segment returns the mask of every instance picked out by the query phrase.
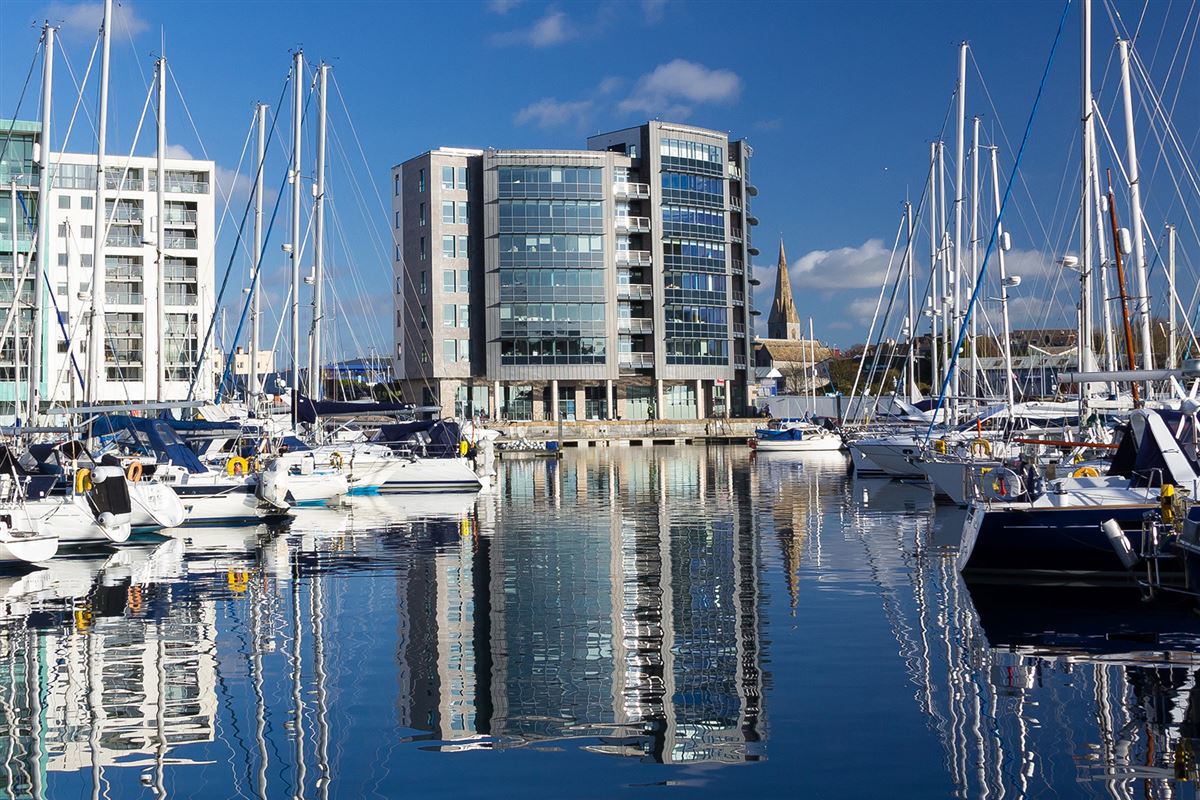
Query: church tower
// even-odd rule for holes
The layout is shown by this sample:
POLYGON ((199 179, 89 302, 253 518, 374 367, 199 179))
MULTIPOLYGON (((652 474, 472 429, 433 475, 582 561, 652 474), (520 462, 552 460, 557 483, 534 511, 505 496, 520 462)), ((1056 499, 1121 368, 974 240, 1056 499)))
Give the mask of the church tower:
POLYGON ((788 262, 785 255, 783 241, 781 236, 779 252, 778 271, 774 299, 768 319, 768 338, 798 340, 803 338, 801 323, 794 302, 788 271, 788 262))

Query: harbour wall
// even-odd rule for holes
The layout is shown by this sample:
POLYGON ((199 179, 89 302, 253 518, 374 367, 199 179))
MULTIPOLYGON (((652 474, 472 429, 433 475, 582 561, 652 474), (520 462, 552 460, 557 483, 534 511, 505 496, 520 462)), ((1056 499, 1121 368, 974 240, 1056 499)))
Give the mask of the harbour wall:
POLYGON ((740 444, 753 437, 755 429, 765 425, 766 420, 758 418, 713 418, 697 420, 601 420, 563 421, 560 427, 556 422, 496 422, 488 424, 487 428, 502 431, 506 440, 557 441, 561 438, 564 446, 590 446, 611 444, 700 443, 729 443, 740 444))

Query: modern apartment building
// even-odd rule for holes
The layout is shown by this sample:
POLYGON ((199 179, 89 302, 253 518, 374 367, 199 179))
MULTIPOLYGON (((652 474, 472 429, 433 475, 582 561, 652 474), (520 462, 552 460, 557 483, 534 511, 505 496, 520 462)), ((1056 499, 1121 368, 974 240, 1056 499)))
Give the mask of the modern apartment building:
POLYGON ((423 154, 394 167, 396 366, 412 401, 440 405, 445 414, 481 413, 511 419, 697 418, 743 412, 752 380, 749 293, 751 270, 747 198, 756 192, 745 180, 751 148, 719 131, 653 122, 589 139, 586 150, 472 150, 441 148, 423 154))
MULTIPOLYGON (((214 309, 215 204, 212 161, 165 158, 164 214, 158 219, 157 163, 155 157, 106 156, 104 201, 108 223, 105 238, 104 330, 106 339, 104 375, 95 397, 102 403, 186 400, 204 335, 214 309), (162 337, 159 332, 159 293, 164 300, 162 337)), ((41 396, 44 412, 83 401, 82 375, 86 368, 95 231, 96 154, 51 153, 49 273, 43 287, 41 396)), ((7 316, 13 304, 14 254, 26 277, 19 290, 17 323, 5 333, 0 351, 0 418, 13 415, 15 398, 27 397, 32 340, 39 172, 35 157, 40 127, 37 123, 0 121, 0 130, 14 129, 0 162, 0 276, 0 312, 7 316), (17 194, 15 215, 10 196, 17 194)), ((206 353, 198 373, 195 398, 210 399, 213 392, 213 352, 206 353)))

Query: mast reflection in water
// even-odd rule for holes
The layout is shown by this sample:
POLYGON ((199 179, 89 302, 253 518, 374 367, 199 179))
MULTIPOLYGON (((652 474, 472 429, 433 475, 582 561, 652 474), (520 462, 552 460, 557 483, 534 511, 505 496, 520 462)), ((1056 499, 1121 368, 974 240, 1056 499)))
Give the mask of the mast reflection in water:
POLYGON ((965 586, 952 565, 962 516, 933 506, 927 488, 852 480, 841 456, 761 454, 755 459, 739 448, 585 448, 562 460, 505 462, 496 492, 475 497, 358 498, 345 510, 307 510, 286 528, 192 529, 170 539, 56 559, 44 570, 0 579, 0 796, 346 797, 412 795, 495 796, 519 792, 597 797, 667 785, 713 796, 989 796, 1173 797, 1194 794, 1196 721, 1196 621, 1115 596, 1031 595, 1007 587, 965 586))

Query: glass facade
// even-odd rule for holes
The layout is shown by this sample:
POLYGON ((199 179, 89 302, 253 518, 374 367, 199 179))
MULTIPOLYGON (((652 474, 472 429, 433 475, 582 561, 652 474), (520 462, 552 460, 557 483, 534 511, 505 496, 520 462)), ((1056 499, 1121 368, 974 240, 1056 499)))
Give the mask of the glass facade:
POLYGON ((604 169, 548 166, 499 166, 499 302, 501 364, 508 365, 537 365, 604 364, 606 359, 606 328, 604 242, 604 169))
POLYGON ((729 335, 727 233, 725 206, 725 152, 721 146, 665 138, 660 144, 662 204, 664 332, 667 363, 674 365, 726 365, 729 360, 729 335))

